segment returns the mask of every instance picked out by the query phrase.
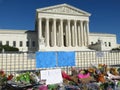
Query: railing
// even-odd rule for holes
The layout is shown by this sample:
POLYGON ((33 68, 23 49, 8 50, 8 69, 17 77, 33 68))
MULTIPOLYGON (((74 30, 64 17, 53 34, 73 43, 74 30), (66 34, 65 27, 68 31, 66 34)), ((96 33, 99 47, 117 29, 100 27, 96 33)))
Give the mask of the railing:
POLYGON ((79 67, 84 68, 88 67, 86 68, 90 67, 91 64, 96 65, 101 64, 105 64, 111 66, 119 66, 120 64, 120 52, 118 51, 86 51, 82 52, 77 52, 76 55, 76 66, 79 67))
POLYGON ((3 52, 5 53, 0 53, 0 69, 1 69, 7 72, 21 71, 28 70, 35 70, 35 52, 3 52))
MULTIPOLYGON (((0 53, 0 69, 1 69, 7 72, 14 72, 23 71, 36 70, 36 65, 35 52, 3 52, 5 53, 0 53)), ((90 67, 91 64, 97 65, 100 64, 104 64, 112 66, 118 66, 119 68, 120 62, 120 52, 118 51, 100 51, 102 52, 94 51, 78 51, 80 52, 75 52, 76 67, 82 68, 86 68, 90 67)), ((69 71, 70 67, 62 67, 66 70, 69 71)))

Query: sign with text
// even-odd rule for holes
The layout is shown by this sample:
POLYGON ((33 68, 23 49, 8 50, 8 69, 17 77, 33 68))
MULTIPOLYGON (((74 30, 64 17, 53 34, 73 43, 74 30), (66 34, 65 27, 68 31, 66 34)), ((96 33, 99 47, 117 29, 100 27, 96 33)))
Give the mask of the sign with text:
POLYGON ((63 83, 63 81, 61 73, 61 69, 53 69, 51 70, 41 70, 40 72, 41 76, 40 74, 41 78, 41 80, 45 80, 47 85, 50 84, 51 84, 63 83))

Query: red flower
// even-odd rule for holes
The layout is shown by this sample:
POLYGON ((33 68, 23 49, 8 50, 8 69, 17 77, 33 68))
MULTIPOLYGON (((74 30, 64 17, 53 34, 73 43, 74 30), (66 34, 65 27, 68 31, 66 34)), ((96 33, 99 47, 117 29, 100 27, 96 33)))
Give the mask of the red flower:
POLYGON ((2 76, 4 75, 4 71, 1 70, 0 73, 1 77, 2 76))
POLYGON ((7 78, 7 80, 11 80, 13 77, 13 75, 11 73, 7 78))

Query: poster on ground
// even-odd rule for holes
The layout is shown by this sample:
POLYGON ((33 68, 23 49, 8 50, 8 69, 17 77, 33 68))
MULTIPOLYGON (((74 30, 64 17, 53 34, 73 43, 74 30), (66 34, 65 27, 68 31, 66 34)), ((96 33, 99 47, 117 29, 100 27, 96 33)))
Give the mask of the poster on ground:
POLYGON ((61 69, 53 69, 51 70, 42 70, 40 71, 41 77, 41 78, 39 79, 44 80, 46 81, 46 85, 50 84, 54 84, 63 83, 62 75, 61 74, 61 69))

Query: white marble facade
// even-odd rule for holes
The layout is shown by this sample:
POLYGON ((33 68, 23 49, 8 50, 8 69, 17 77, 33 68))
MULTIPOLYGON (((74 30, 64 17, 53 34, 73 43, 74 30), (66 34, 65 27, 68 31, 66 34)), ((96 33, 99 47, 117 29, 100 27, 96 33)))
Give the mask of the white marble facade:
POLYGON ((38 25, 37 30, 38 28, 38 36, 39 50, 56 50, 60 51, 69 50, 78 50, 84 48, 82 47, 86 48, 88 46, 89 42, 88 35, 89 37, 89 18, 90 14, 89 13, 76 8, 67 4, 60 4, 62 5, 58 5, 44 8, 37 9, 37 15, 36 19, 38 24, 36 25, 38 25))

